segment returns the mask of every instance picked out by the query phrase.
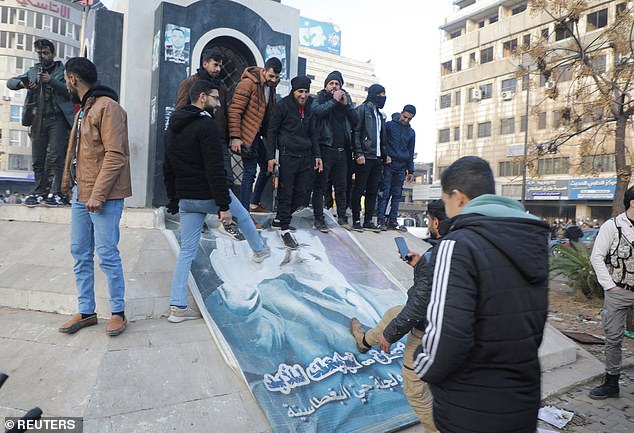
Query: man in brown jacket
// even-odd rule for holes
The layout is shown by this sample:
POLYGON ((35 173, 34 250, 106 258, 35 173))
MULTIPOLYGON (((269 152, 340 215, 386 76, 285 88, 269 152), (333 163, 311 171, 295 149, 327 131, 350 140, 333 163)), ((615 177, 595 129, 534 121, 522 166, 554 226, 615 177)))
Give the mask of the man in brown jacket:
POLYGON ((62 185, 66 194, 72 190, 71 253, 75 259, 74 269, 78 294, 79 313, 59 328, 62 333, 73 333, 84 327, 97 324, 94 293, 94 249, 98 253, 100 266, 106 277, 109 289, 112 317, 107 324, 106 333, 111 336, 117 336, 125 330, 127 323, 124 312, 124 297, 125 287, 122 265, 117 245, 119 240, 119 224, 122 212, 124 198, 132 195, 131 186, 127 124, 127 114, 118 103, 118 96, 112 89, 97 84, 97 71, 95 65, 87 59, 76 57, 68 60, 65 67, 66 86, 74 102, 82 104, 75 118, 69 141, 62 185))
POLYGON ((266 152, 262 137, 267 135, 267 121, 275 102, 275 88, 279 82, 282 64, 278 58, 274 57, 267 60, 263 68, 253 66, 245 69, 235 89, 232 101, 228 109, 228 127, 231 140, 231 150, 236 153, 241 153, 243 162, 243 176, 240 191, 240 200, 245 207, 252 211, 265 211, 259 204, 261 196, 267 181, 267 165, 266 152), (253 190, 253 184, 255 180, 258 164, 260 172, 253 190))

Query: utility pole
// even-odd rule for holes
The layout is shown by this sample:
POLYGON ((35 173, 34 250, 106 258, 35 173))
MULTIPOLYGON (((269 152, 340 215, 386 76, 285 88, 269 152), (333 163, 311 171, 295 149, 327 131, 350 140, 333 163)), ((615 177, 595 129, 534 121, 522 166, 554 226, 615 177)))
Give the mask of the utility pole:
POLYGON ((85 41, 87 20, 89 12, 93 3, 93 0, 72 0, 76 3, 78 2, 82 4, 82 19, 80 33, 80 57, 87 57, 86 46, 85 41))
POLYGON ((530 86, 530 63, 527 67, 526 78, 526 105, 525 114, 526 122, 525 127, 523 157, 522 184, 522 194, 521 201, 523 205, 525 205, 526 195, 527 168, 528 146, 528 137, 529 115, 529 108, 530 86))

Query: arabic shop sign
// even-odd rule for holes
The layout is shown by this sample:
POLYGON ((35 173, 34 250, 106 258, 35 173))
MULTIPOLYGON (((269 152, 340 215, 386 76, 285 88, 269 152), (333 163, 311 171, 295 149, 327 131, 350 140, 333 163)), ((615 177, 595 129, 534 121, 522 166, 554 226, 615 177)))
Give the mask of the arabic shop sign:
POLYGON ((617 178, 585 178, 581 179, 570 179, 570 200, 613 200, 616 186, 617 178))
POLYGON ((71 18, 71 7, 66 5, 61 4, 55 1, 26 0, 16 0, 17 4, 21 6, 29 8, 30 7, 35 8, 53 13, 58 15, 62 18, 69 19, 71 18))
MULTIPOLYGON (((395 360, 403 357, 405 347, 402 342, 398 342, 389 354, 381 351, 373 350, 368 351, 369 358, 358 362, 354 353, 346 352, 342 355, 335 351, 332 356, 317 357, 304 368, 298 364, 290 365, 283 363, 279 365, 276 374, 264 374, 263 382, 268 392, 288 395, 295 389, 315 383, 339 373, 343 375, 362 373, 363 368, 374 364, 383 365, 390 365, 395 360)), ((374 391, 392 389, 402 385, 403 379, 400 374, 389 373, 386 379, 372 375, 368 376, 368 380, 360 384, 350 383, 346 384, 341 383, 337 390, 330 388, 328 393, 313 396, 298 405, 283 404, 289 418, 299 418, 304 419, 313 414, 323 406, 329 403, 356 398, 365 403, 370 393, 374 391)))
POLYGON ((569 182, 568 180, 545 180, 533 181, 531 180, 526 182, 526 200, 568 200, 569 182))

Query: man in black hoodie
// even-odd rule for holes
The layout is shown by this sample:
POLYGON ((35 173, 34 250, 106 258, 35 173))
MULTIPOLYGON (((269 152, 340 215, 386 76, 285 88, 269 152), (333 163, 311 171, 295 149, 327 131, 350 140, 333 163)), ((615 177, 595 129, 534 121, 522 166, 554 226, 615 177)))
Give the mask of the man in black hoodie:
POLYGON ((429 320, 422 342, 415 355, 414 367, 416 375, 430 385, 434 400, 433 409, 435 424, 442 433, 535 433, 541 398, 540 391, 541 372, 538 354, 548 309, 548 224, 527 213, 519 202, 495 195, 495 182, 489 163, 472 155, 457 160, 444 171, 441 177, 442 197, 450 223, 449 233, 445 235, 433 254, 434 272, 430 300, 426 316, 429 320))
POLYGON ((357 318, 352 318, 350 322, 350 330, 357 343, 357 349, 362 353, 368 352, 372 346, 379 346, 384 352, 389 353, 391 345, 399 341, 403 336, 407 335, 403 359, 403 391, 413 409, 427 433, 434 433, 438 431, 434 423, 432 409, 433 399, 428 385, 416 376, 413 369, 413 355, 421 340, 427 323, 425 316, 431 290, 431 283, 433 272, 433 266, 431 260, 433 249, 438 243, 442 233, 441 226, 445 226, 447 218, 442 200, 434 200, 428 204, 428 213, 430 238, 426 241, 432 245, 422 256, 414 252, 409 252, 405 261, 414 268, 414 284, 408 291, 408 297, 406 305, 395 306, 386 311, 377 325, 367 331, 357 318))
POLYGON ((252 260, 260 264, 270 253, 269 247, 264 245, 249 214, 228 187, 224 165, 224 145, 221 141, 217 126, 211 114, 219 104, 218 88, 208 81, 199 80, 190 87, 190 99, 194 102, 174 112, 170 119, 167 140, 164 168, 165 185, 170 203, 167 208, 170 213, 179 212, 181 224, 181 248, 173 275, 171 290, 169 322, 177 323, 201 317, 187 305, 187 281, 191 266, 197 252, 203 223, 207 214, 218 214, 221 223, 231 223, 233 212, 253 252, 252 260))
POLYGON ((278 206, 276 219, 280 221, 282 239, 286 247, 292 249, 297 249, 298 245, 290 231, 291 214, 300 206, 307 191, 313 170, 322 171, 323 167, 316 135, 315 124, 310 105, 310 90, 311 80, 305 76, 298 76, 291 80, 291 93, 275 106, 270 119, 266 147, 269 173, 273 171, 275 165, 279 164, 278 206), (275 157, 275 149, 279 150, 279 162, 275 157))
POLYGON ((360 231, 367 229, 377 232, 382 231, 372 220, 376 204, 377 195, 383 167, 383 162, 390 165, 391 159, 387 152, 387 138, 383 116, 380 111, 384 106, 386 98, 385 93, 385 88, 379 84, 372 84, 368 90, 367 100, 357 108, 358 123, 356 128, 358 132, 355 142, 354 155, 356 164, 355 179, 352 195, 353 230, 360 231), (361 196, 365 196, 364 207, 364 224, 360 225, 361 196))

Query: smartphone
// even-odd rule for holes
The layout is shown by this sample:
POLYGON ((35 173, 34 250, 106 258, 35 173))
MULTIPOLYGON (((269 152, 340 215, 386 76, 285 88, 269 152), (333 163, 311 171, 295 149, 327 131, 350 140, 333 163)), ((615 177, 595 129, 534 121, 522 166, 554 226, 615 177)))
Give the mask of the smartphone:
POLYGON ((409 262, 412 258, 412 257, 408 255, 409 251, 409 249, 403 237, 395 237, 394 239, 396 243, 399 250, 400 255, 403 261, 409 262))

